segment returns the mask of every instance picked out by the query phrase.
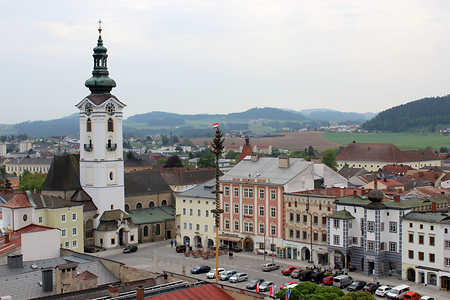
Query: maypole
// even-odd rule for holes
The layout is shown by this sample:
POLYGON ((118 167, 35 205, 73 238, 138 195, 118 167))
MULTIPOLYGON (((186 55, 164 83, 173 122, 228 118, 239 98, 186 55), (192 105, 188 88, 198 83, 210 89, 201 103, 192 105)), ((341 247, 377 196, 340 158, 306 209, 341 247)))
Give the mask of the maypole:
POLYGON ((219 255, 219 234, 220 214, 223 213, 223 209, 220 209, 220 201, 219 196, 222 192, 219 186, 219 176, 221 175, 219 167, 219 158, 222 153, 224 148, 223 144, 224 140, 222 133, 218 126, 218 122, 212 126, 216 131, 214 138, 211 144, 211 151, 214 156, 215 154, 215 166, 216 170, 215 175, 216 184, 215 189, 212 193, 216 193, 215 194, 216 209, 210 211, 215 214, 216 239, 215 245, 216 247, 216 273, 215 275, 216 283, 218 283, 219 255))

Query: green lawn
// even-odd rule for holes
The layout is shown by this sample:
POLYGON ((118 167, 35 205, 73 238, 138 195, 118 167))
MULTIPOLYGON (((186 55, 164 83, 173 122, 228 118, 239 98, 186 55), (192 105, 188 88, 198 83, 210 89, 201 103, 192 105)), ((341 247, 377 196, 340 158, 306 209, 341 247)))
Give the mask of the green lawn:
POLYGON ((401 133, 339 133, 327 132, 322 134, 323 137, 331 141, 346 145, 355 141, 358 143, 393 143, 400 149, 418 149, 430 146, 433 148, 450 147, 450 137, 448 136, 431 135, 425 134, 401 133))

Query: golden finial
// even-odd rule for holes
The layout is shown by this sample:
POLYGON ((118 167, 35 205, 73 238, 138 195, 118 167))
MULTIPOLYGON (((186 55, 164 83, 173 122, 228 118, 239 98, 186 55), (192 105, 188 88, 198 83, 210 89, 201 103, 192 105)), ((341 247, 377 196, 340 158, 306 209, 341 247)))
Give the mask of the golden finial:
POLYGON ((102 22, 100 18, 98 22, 99 23, 99 27, 98 32, 99 30, 99 35, 101 35, 102 27, 101 29, 101 24, 102 22))

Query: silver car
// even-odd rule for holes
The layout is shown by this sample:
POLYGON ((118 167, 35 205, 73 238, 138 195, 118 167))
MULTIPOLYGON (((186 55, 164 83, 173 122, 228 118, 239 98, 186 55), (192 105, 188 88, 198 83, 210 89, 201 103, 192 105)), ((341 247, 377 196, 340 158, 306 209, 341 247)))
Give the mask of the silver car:
POLYGON ((244 281, 248 280, 248 274, 246 273, 237 273, 235 274, 229 278, 229 281, 232 282, 237 282, 244 281))
POLYGON ((280 266, 274 263, 266 263, 261 266, 263 271, 270 271, 280 268, 280 266))
POLYGON ((219 275, 219 279, 224 281, 229 279, 232 276, 238 272, 235 270, 228 270, 223 272, 219 275))
MULTIPOLYGON (((214 279, 215 278, 216 270, 217 269, 212 269, 211 271, 206 274, 206 277, 210 279, 214 279)), ((221 273, 225 271, 225 269, 224 268, 220 268, 218 269, 219 277, 221 273)))

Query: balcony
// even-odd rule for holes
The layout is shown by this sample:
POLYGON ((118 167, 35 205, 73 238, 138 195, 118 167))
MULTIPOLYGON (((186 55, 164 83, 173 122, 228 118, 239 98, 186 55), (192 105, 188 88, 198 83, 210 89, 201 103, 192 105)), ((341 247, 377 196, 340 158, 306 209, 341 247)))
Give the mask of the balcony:
POLYGON ((92 152, 93 148, 93 145, 91 144, 84 144, 84 150, 88 152, 92 152))
POLYGON ((116 151, 117 147, 117 144, 107 144, 106 147, 107 150, 110 151, 116 151))

